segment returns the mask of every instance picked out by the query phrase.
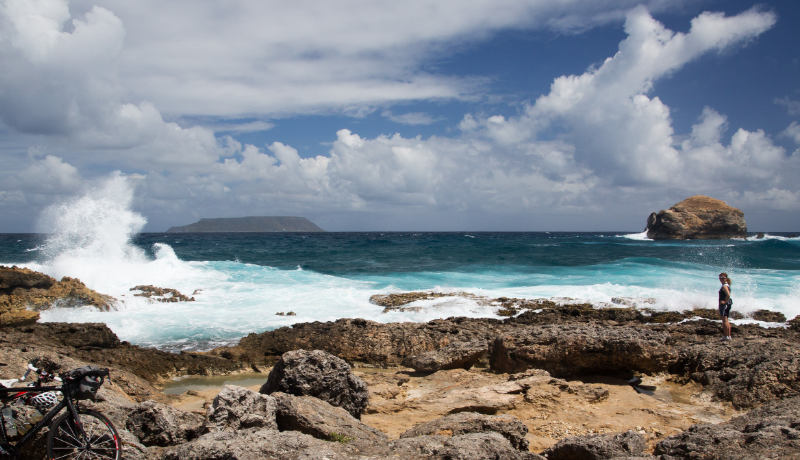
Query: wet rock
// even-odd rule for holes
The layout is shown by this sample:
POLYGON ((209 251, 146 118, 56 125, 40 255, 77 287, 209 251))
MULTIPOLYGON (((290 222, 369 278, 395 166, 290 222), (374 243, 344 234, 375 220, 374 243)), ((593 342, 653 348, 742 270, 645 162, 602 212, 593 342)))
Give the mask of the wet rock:
POLYGON ((648 238, 659 240, 666 239, 719 239, 746 238, 747 227, 741 210, 729 206, 723 201, 700 195, 689 198, 671 207, 670 209, 651 214, 647 220, 647 234, 648 238))
POLYGON ((570 437, 563 439, 553 446, 545 450, 542 454, 549 460, 605 460, 645 455, 646 441, 644 436, 632 431, 622 433, 593 435, 574 437, 570 437))
POLYGON ((312 396, 344 409, 354 417, 360 419, 362 413, 368 404, 369 395, 367 385, 352 373, 350 366, 343 360, 321 350, 308 351, 304 350, 296 350, 283 354, 270 373, 266 382, 260 389, 261 394, 270 394, 277 391, 296 396, 312 396))
POLYGON ((350 442, 373 444, 388 441, 387 435, 359 421, 342 408, 332 406, 326 402, 310 396, 294 396, 283 393, 277 392, 272 394, 276 401, 276 419, 278 428, 282 431, 297 431, 328 441, 336 440, 350 442))
POLYGON ((791 398, 786 400, 776 401, 720 424, 702 424, 694 425, 684 432, 666 439, 657 444, 654 453, 665 460, 689 458, 721 458, 733 460, 779 458, 796 458, 800 449, 800 398, 791 398))
POLYGON ((276 402, 274 398, 268 395, 260 394, 246 388, 230 385, 226 385, 214 399, 208 411, 208 421, 219 429, 230 429, 234 430, 250 428, 277 430, 276 417, 276 402))
POLYGON ((189 297, 182 294, 177 289, 167 288, 162 288, 151 285, 138 285, 130 289, 130 291, 142 291, 139 293, 134 293, 134 296, 143 297, 165 303, 178 302, 195 301, 194 297, 189 297))
POLYGON ((126 425, 129 431, 135 435, 144 446, 171 446, 187 442, 209 431, 205 425, 205 418, 200 415, 182 411, 167 405, 153 401, 146 401, 137 406, 130 414, 126 425))
POLYGON ((404 360, 402 365, 423 372, 434 372, 440 370, 454 369, 459 368, 468 369, 484 355, 488 352, 489 347, 487 341, 483 340, 477 340, 469 342, 456 342, 436 350, 409 357, 404 360))
POLYGON ((64 277, 61 281, 57 281, 47 275, 25 268, 0 266, 0 327, 9 327, 29 325, 35 323, 39 318, 38 311, 48 309, 53 306, 66 307, 74 307, 88 305, 106 311, 113 308, 116 300, 112 297, 100 294, 86 287, 80 280, 64 277))
POLYGON ((679 357, 675 364, 670 368, 670 372, 683 375, 700 383, 718 399, 731 402, 738 409, 748 409, 772 400, 792 397, 800 395, 800 381, 797 377, 800 373, 800 347, 795 340, 767 337, 741 337, 734 335, 735 340, 722 342, 715 340, 692 344, 681 349, 679 357))
POLYGON ((527 426, 514 416, 508 415, 491 416, 472 412, 464 412, 445 416, 429 422, 417 425, 401 434, 400 438, 409 438, 432 435, 456 436, 471 433, 497 432, 508 440, 515 449, 522 451, 528 451, 528 442, 525 438, 528 432, 527 426))
POLYGON ((533 453, 517 451, 501 434, 494 432, 487 432, 483 433, 472 433, 456 436, 425 436, 402 438, 390 443, 391 453, 395 456, 401 458, 411 458, 453 460, 493 459, 498 460, 543 460, 545 458, 533 453))
POLYGON ((492 344, 490 363, 492 371, 514 373, 530 369, 544 369, 554 375, 565 376, 580 374, 600 374, 619 371, 636 371, 646 373, 664 372, 677 358, 677 354, 667 344, 671 336, 665 333, 628 327, 609 328, 592 324, 580 325, 568 325, 538 326, 523 328, 498 336, 492 344))
POLYGON ((781 323, 786 322, 786 318, 784 314, 779 312, 775 312, 770 310, 765 310, 761 309, 751 313, 750 316, 752 318, 759 321, 770 322, 777 322, 781 323))

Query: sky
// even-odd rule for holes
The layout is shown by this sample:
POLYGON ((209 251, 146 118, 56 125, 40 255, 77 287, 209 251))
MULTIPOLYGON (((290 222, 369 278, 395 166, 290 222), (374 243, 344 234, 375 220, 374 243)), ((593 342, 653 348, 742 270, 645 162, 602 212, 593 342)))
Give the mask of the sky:
POLYGON ((404 2, 349 0, 306 1, 206 0, 0 0, 0 232, 33 232, 43 211, 88 193, 121 193, 109 182, 123 182, 132 195, 132 209, 148 220, 143 230, 157 232, 205 218, 268 215, 304 216, 328 231, 642 231, 648 215, 696 194, 711 196, 743 210, 750 231, 800 231, 800 2, 793 0, 763 2, 708 0, 408 0, 404 2))

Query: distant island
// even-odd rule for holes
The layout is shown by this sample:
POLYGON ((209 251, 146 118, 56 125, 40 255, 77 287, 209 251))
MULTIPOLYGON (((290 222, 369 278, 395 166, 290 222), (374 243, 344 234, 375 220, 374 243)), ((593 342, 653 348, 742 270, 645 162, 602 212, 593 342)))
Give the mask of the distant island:
POLYGON ((203 218, 193 224, 169 228, 166 233, 198 233, 221 232, 326 232, 304 217, 286 216, 251 216, 238 218, 203 218))

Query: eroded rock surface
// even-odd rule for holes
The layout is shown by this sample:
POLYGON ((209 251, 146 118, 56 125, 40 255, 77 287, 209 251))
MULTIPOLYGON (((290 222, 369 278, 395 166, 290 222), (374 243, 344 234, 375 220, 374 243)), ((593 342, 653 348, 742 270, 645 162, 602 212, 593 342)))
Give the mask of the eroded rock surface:
POLYGON ((308 396, 294 396, 283 393, 277 392, 272 394, 277 402, 276 417, 278 428, 282 431, 298 431, 312 436, 316 438, 331 441, 341 440, 343 441, 372 444, 388 441, 388 437, 383 433, 359 421, 342 408, 335 407, 322 400, 308 396))
POLYGON ((660 442, 655 449, 655 454, 660 455, 663 460, 682 459, 686 458, 743 460, 748 459, 787 459, 800 457, 800 402, 800 398, 791 398, 786 400, 776 401, 720 424, 701 424, 693 426, 684 432, 660 442))
POLYGON ((705 389, 721 400, 730 401, 738 409, 748 409, 772 400, 792 397, 800 395, 800 350, 795 341, 769 337, 738 337, 734 340, 722 342, 709 341, 690 345, 681 349, 679 358, 670 370, 674 373, 683 374, 704 385, 705 389))
POLYGON ((562 440, 552 447, 542 453, 550 460, 604 460, 625 457, 631 457, 645 454, 646 443, 644 437, 632 431, 622 433, 612 434, 605 434, 577 437, 570 437, 562 440))
POLYGON ((456 342, 436 350, 409 357, 402 362, 403 366, 409 367, 421 372, 434 372, 439 370, 443 370, 460 368, 469 369, 477 361, 488 352, 489 346, 486 340, 477 340, 468 342, 456 342))
POLYGON ((320 350, 309 351, 305 350, 296 350, 283 354, 270 373, 267 381, 259 391, 264 394, 271 394, 278 391, 296 396, 313 396, 345 410, 355 417, 360 420, 361 414, 368 404, 369 395, 366 384, 352 373, 350 366, 342 359, 320 350))
POLYGON ((446 416, 426 423, 420 424, 401 434, 400 438, 411 438, 420 436, 437 435, 454 436, 471 433, 496 432, 505 437, 516 450, 528 451, 528 442, 525 438, 529 429, 516 417, 509 415, 502 415, 492 416, 470 412, 463 412, 446 416))
POLYGON ((676 353, 668 344, 670 335, 650 330, 627 327, 608 328, 591 324, 581 325, 568 324, 566 325, 538 326, 523 328, 498 336, 492 344, 490 359, 491 368, 498 372, 516 373, 529 369, 544 369, 554 375, 563 376, 621 371, 636 371, 646 373, 664 372, 677 357, 676 353))
POLYGON ((652 213, 647 220, 647 232, 648 238, 659 240, 664 239, 720 239, 745 238, 747 230, 743 212, 728 205, 723 201, 700 195, 689 198, 671 207, 670 209, 652 213))
POLYGON ((271 430, 277 430, 276 415, 276 400, 271 396, 258 393, 242 387, 231 385, 226 385, 213 401, 207 415, 209 422, 219 429, 236 430, 250 428, 255 428, 271 430))
POLYGON ((168 405, 152 401, 146 401, 136 407, 129 415, 126 426, 131 433, 145 446, 172 446, 187 442, 209 431, 205 424, 205 417, 195 414, 178 410, 168 405))

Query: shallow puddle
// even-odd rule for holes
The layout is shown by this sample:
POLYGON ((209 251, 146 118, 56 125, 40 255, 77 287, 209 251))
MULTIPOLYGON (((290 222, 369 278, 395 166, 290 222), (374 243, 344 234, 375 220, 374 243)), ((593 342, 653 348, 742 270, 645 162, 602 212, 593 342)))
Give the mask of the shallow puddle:
POLYGON ((257 373, 245 373, 241 374, 222 376, 189 376, 176 380, 169 381, 163 385, 163 391, 165 394, 180 395, 190 390, 201 392, 214 389, 218 390, 222 389, 225 385, 235 385, 245 387, 259 386, 266 382, 267 378, 267 374, 257 373))

